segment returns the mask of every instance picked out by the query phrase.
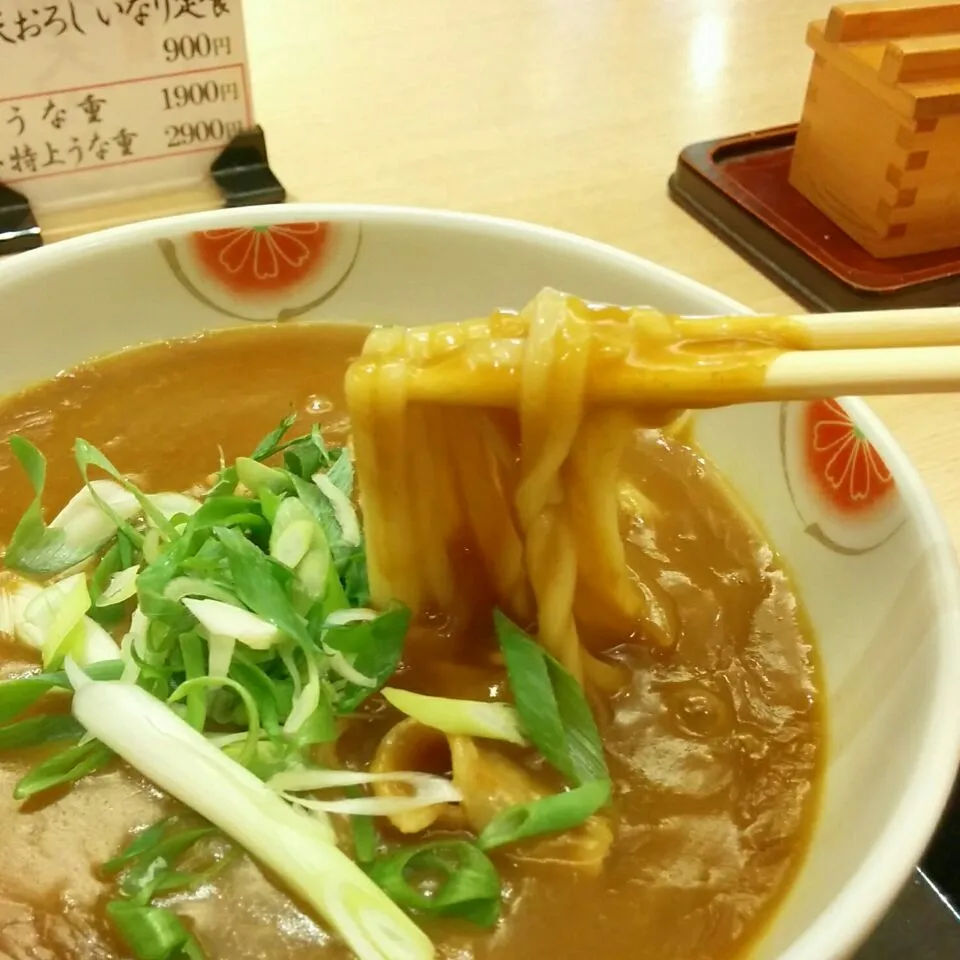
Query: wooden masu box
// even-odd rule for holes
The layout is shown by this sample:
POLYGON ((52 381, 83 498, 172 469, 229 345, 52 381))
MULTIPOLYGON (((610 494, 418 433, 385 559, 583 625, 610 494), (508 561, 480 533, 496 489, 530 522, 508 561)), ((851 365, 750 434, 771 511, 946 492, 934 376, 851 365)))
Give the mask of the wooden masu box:
POLYGON ((811 23, 806 40, 815 53, 790 171, 790 183, 875 258, 888 258, 960 247, 960 1, 920 2, 853 3, 833 7, 827 20, 811 23))

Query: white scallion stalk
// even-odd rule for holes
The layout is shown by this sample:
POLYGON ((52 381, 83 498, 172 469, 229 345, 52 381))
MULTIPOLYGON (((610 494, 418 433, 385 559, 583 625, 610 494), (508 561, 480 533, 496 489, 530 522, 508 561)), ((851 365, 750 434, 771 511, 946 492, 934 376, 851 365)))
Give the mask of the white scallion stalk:
POLYGON ((121 649, 106 630, 99 624, 90 618, 85 616, 75 630, 75 636, 71 637, 70 648, 70 654, 81 666, 85 667, 94 663, 122 659, 121 649))
MULTIPOLYGON (((78 588, 79 581, 68 578, 58 582, 68 584, 46 595, 42 605, 33 607, 33 619, 28 619, 27 610, 32 602, 42 595, 47 588, 12 574, 0 575, 0 631, 42 651, 49 629, 62 630, 67 625, 74 614, 68 609, 63 610, 63 619, 57 627, 54 616, 60 609, 64 591, 72 595, 77 610, 83 606, 82 593, 78 588)), ((109 634, 98 624, 88 617, 81 615, 78 621, 63 635, 62 644, 82 665, 120 658, 120 649, 109 634)))
POLYGON ((407 812, 458 801, 462 798, 458 791, 452 792, 445 789, 438 789, 433 791, 425 790, 419 794, 410 796, 366 797, 352 799, 322 800, 303 796, 290 792, 284 792, 280 794, 287 801, 312 811, 325 814, 379 816, 388 817, 407 812))
POLYGON ((279 655, 290 677, 293 684, 294 700, 300 695, 302 688, 302 681, 299 669, 294 656, 294 648, 291 643, 286 645, 281 645, 278 649, 279 655))
POLYGON ((295 497, 287 497, 281 502, 272 526, 269 548, 270 556, 294 570, 298 591, 310 604, 324 598, 328 585, 327 581, 331 560, 329 545, 322 527, 304 503, 295 497))
POLYGON ((380 614, 376 611, 368 608, 355 608, 349 609, 345 608, 343 609, 334 611, 328 615, 323 625, 323 629, 331 627, 341 626, 356 622, 370 621, 377 618, 380 614))
POLYGON ((463 700, 424 695, 395 688, 385 688, 381 691, 385 699, 398 710, 422 724, 438 730, 449 736, 467 736, 505 741, 525 746, 528 742, 522 731, 518 714, 514 707, 508 703, 463 700))
POLYGON ((224 636, 231 637, 252 649, 267 650, 280 641, 283 637, 276 627, 247 610, 214 599, 196 599, 185 597, 181 602, 194 616, 209 636, 224 636))
POLYGON ((285 528, 279 536, 275 538, 271 537, 270 554, 277 560, 289 568, 293 569, 303 560, 311 546, 314 530, 314 524, 310 521, 298 521, 285 528))
POLYGON ((199 578, 183 576, 175 578, 168 583, 164 590, 164 598, 179 602, 185 597, 191 597, 212 599, 237 606, 241 605, 239 599, 228 589, 210 581, 199 578))
POLYGON ((139 678, 140 672, 140 668, 133 656, 133 638, 131 634, 127 633, 122 637, 120 648, 120 657, 124 664, 123 671, 120 678, 122 682, 129 683, 136 683, 139 678))
POLYGON ((115 534, 117 528, 114 518, 107 514, 94 497, 94 492, 120 519, 129 520, 141 511, 136 497, 113 480, 98 479, 85 486, 74 496, 51 522, 50 526, 63 531, 67 544, 78 549, 94 549, 115 534))
POLYGON ((149 624, 149 620, 137 605, 132 615, 129 629, 122 639, 121 644, 121 658, 124 662, 124 670, 120 681, 127 683, 136 683, 140 673, 140 668, 134 656, 134 651, 142 660, 145 654, 149 624))
POLYGON ((201 501, 189 495, 177 492, 162 492, 154 494, 147 494, 147 499, 160 513, 165 519, 169 520, 178 515, 191 516, 202 506, 201 501))
POLYGON ((359 672, 342 652, 323 644, 322 648, 324 653, 329 659, 331 669, 344 679, 358 686, 372 689, 377 685, 375 680, 359 672))
POLYGON ((230 733, 205 733, 204 735, 208 742, 214 745, 221 750, 235 744, 245 742, 248 738, 248 733, 245 731, 230 733))
POLYGON ((136 581, 139 570, 139 565, 134 565, 112 575, 101 594, 97 599, 95 605, 99 607, 108 606, 123 602, 136 594, 136 581))
POLYGON ((294 511, 287 509, 288 504, 306 510, 300 502, 293 498, 286 498, 278 509, 270 537, 269 552, 272 557, 289 568, 294 570, 303 559, 312 546, 316 524, 312 516, 290 518, 286 515, 294 511))
POLYGON ((327 588, 327 581, 331 560, 330 551, 325 541, 322 547, 314 547, 307 553, 298 565, 295 572, 296 581, 303 594, 315 602, 324 598, 327 588))
POLYGON ((305 651, 308 673, 308 681, 294 697, 291 710, 284 724, 284 733, 290 736, 295 735, 301 727, 313 714, 319 706, 321 693, 321 679, 315 652, 305 651))
POLYGON ((19 640, 40 650, 44 666, 48 667, 59 662, 80 635, 71 635, 92 605, 84 573, 77 573, 47 586, 28 603, 15 629, 15 634, 19 640))
POLYGON ((158 700, 137 685, 91 681, 69 660, 66 666, 76 690, 72 706, 74 716, 92 734, 153 783, 225 832, 280 878, 291 891, 319 913, 360 960, 428 960, 436 955, 429 939, 333 842, 329 825, 298 813, 263 782, 223 753, 158 700))
POLYGON ((159 530, 155 526, 151 526, 145 531, 142 551, 144 560, 148 565, 154 563, 159 557, 162 545, 162 537, 159 530))
POLYGON ((10 572, 5 572, 0 575, 0 634, 16 637, 17 626, 23 619, 26 608, 33 599, 42 592, 43 588, 38 584, 10 572))
POLYGON ((259 495, 261 490, 267 489, 274 493, 280 493, 290 484, 286 475, 281 471, 268 466, 251 458, 241 457, 236 460, 237 477, 240 483, 251 491, 259 495))
POLYGON ((361 532, 358 516, 349 498, 322 472, 318 472, 312 477, 313 481, 330 502, 345 542, 350 545, 355 546, 361 542, 361 532))
POLYGON ((216 634, 210 634, 207 639, 209 654, 208 672, 212 678, 224 678, 228 676, 235 649, 236 642, 235 638, 216 634))
POLYGON ((339 770, 310 769, 281 772, 268 781, 268 786, 290 801, 315 811, 351 815, 387 816, 435 805, 460 802, 463 798, 460 791, 449 779, 425 773, 412 771, 373 773, 339 770), (376 796, 330 800, 297 796, 302 791, 314 791, 386 782, 402 784, 410 788, 411 792, 409 796, 376 796))

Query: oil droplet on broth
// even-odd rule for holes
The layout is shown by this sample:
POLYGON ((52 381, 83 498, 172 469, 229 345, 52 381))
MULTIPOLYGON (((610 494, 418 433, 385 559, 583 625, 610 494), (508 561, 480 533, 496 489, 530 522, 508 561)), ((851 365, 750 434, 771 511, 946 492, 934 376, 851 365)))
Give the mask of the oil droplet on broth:
POLYGON ((324 396, 314 394, 307 398, 306 408, 306 412, 312 415, 320 415, 331 411, 334 407, 333 402, 328 398, 324 396))

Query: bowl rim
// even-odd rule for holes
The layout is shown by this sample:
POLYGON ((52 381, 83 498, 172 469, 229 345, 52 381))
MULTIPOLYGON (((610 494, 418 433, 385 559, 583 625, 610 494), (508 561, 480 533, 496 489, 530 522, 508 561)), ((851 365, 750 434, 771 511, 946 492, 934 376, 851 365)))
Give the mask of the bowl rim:
MULTIPOLYGON (((847 882, 813 920, 780 955, 778 960, 844 960, 868 937, 914 871, 946 805, 960 764, 960 568, 947 526, 916 469, 871 408, 860 398, 841 398, 843 406, 884 458, 931 554, 934 581, 932 587, 938 614, 935 630, 940 662, 919 752, 914 761, 915 774, 904 789, 883 834, 847 882)), ((511 236, 537 243, 564 247, 590 259, 613 262, 685 295, 700 297, 714 312, 751 313, 745 306, 708 286, 630 252, 562 230, 510 218, 429 208, 374 204, 293 202, 197 212, 112 227, 0 260, 0 282, 22 280, 117 249, 203 230, 285 223, 355 221, 465 230, 487 236, 511 236)))

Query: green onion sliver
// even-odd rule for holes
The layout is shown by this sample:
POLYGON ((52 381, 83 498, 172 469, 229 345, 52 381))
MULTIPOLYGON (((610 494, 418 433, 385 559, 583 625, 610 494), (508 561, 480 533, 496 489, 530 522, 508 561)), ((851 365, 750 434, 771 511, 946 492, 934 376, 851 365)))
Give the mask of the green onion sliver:
POLYGON ((523 746, 529 743, 521 730, 517 712, 513 706, 507 703, 464 700, 424 695, 395 688, 385 687, 381 692, 385 699, 398 710, 422 724, 431 727, 451 736, 466 736, 504 741, 523 746))
POLYGON ((478 844, 481 849, 489 850, 545 834, 559 833, 581 825, 609 801, 611 793, 611 784, 609 780, 597 780, 584 784, 569 791, 539 799, 509 808, 496 816, 479 835, 478 844))
POLYGON ((499 917, 501 889, 500 879, 494 865, 477 847, 465 841, 440 841, 398 851, 376 860, 368 868, 370 877, 400 906, 409 911, 433 916, 462 918, 483 927, 492 926, 499 917), (428 878, 423 889, 413 883, 418 876, 428 878))

